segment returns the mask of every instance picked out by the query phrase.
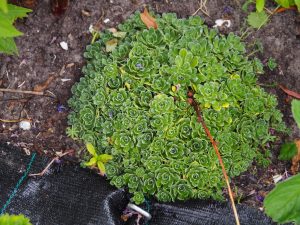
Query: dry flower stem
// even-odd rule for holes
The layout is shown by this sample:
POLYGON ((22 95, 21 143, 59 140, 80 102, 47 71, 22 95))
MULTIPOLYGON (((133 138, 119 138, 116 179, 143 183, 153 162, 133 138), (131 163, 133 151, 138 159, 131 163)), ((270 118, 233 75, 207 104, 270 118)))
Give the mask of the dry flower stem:
POLYGON ((210 17, 209 12, 208 14, 208 10, 206 6, 207 0, 202 0, 199 2, 199 6, 201 6, 191 15, 194 16, 200 11, 202 11, 202 14, 203 12, 206 16, 210 17))
POLYGON ((0 92, 4 92, 17 93, 25 94, 40 95, 44 95, 44 92, 32 91, 21 90, 15 89, 8 89, 0 88, 0 92))
POLYGON ((14 119, 10 120, 4 119, 0 119, 0 122, 9 123, 14 123, 19 122, 25 120, 29 120, 27 119, 14 119))
POLYGON ((198 122, 201 123, 201 124, 204 129, 206 134, 209 138, 212 145, 215 150, 216 153, 220 164, 222 169, 223 175, 225 179, 228 190, 229 195, 236 222, 237 225, 240 225, 239 219, 234 201, 233 195, 229 182, 228 176, 219 151, 218 148, 217 144, 213 138, 201 115, 199 106, 193 97, 193 93, 189 93, 188 96, 189 96, 188 101, 189 104, 194 107, 195 112, 196 110, 197 118, 198 122))
POLYGON ((56 157, 51 160, 50 162, 45 168, 42 172, 34 174, 30 174, 27 176, 43 176, 54 162, 54 161, 59 159, 60 158, 72 152, 73 152, 73 150, 69 150, 71 151, 68 151, 59 156, 56 157))

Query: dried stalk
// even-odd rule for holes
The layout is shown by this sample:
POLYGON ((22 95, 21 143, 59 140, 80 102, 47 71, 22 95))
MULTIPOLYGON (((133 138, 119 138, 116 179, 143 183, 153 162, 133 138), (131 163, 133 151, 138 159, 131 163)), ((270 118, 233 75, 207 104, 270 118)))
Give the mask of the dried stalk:
POLYGON ((0 117, 0 122, 9 123, 15 123, 23 121, 28 121, 28 119, 10 119, 12 120, 5 119, 1 119, 0 117))
POLYGON ((17 93, 27 94, 38 95, 44 95, 44 92, 30 91, 23 90, 13 89, 8 89, 0 88, 0 92, 4 92, 17 93))
POLYGON ((206 134, 210 140, 211 143, 216 153, 220 164, 222 169, 223 175, 225 179, 228 190, 229 195, 231 202, 232 207, 236 222, 236 225, 240 225, 239 219, 233 196, 233 194, 230 185, 227 173, 220 154, 217 144, 213 138, 201 115, 200 108, 199 106, 193 97, 193 93, 189 92, 188 97, 189 95, 188 101, 191 106, 193 106, 194 109, 197 115, 197 119, 200 124, 201 122, 202 127, 203 127, 206 134))
POLYGON ((59 156, 56 157, 51 160, 50 162, 45 168, 42 172, 34 174, 30 174, 27 176, 43 176, 54 162, 60 158, 68 154, 73 152, 73 150, 69 150, 71 151, 68 151, 59 156))

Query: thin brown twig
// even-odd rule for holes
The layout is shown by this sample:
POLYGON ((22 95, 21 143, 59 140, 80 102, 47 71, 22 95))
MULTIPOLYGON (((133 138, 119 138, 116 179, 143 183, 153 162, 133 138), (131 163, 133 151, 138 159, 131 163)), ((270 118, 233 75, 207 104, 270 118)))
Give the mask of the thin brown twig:
POLYGON ((206 15, 206 16, 210 17, 209 12, 208 14, 208 10, 206 6, 207 0, 201 0, 199 3, 199 8, 191 15, 194 16, 200 11, 206 15))
POLYGON ((233 193, 231 189, 227 173, 221 156, 216 142, 213 138, 208 128, 201 115, 200 108, 199 106, 193 97, 193 93, 189 92, 188 97, 188 101, 191 106, 193 106, 194 109, 197 115, 197 119, 200 124, 201 122, 202 127, 203 127, 206 134, 210 140, 211 143, 217 155, 219 162, 221 166, 223 175, 225 179, 228 190, 229 195, 231 202, 232 207, 236 222, 237 225, 240 225, 239 219, 233 196, 233 193))
POLYGON ((28 120, 26 121, 31 121, 27 119, 11 119, 13 120, 1 119, 0 117, 0 122, 9 123, 14 123, 24 121, 28 120))
POLYGON ((25 90, 11 89, 0 88, 0 92, 4 92, 17 93, 27 94, 38 95, 44 95, 44 92, 30 91, 25 90))
POLYGON ((27 176, 43 176, 54 162, 60 158, 72 152, 73 152, 73 150, 69 150, 71 151, 68 151, 59 156, 56 157, 51 160, 50 162, 45 168, 42 172, 34 174, 30 174, 27 176))

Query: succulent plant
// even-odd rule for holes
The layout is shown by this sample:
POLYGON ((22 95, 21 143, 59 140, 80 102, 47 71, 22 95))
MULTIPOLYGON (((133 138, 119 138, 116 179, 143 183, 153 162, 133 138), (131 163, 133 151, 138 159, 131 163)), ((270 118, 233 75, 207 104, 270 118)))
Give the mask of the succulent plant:
POLYGON ((32 225, 32 224, 29 219, 22 214, 18 215, 14 215, 5 214, 1 215, 0 216, 0 224, 3 225, 32 225))
POLYGON ((94 146, 98 155, 107 154, 113 156, 105 165, 107 177, 117 188, 126 187, 133 196, 132 200, 138 204, 142 203, 145 197, 154 196, 160 201, 186 200, 192 198, 204 198, 223 199, 222 190, 224 186, 221 169, 214 151, 202 127, 198 122, 193 108, 187 102, 187 90, 192 90, 195 98, 202 109, 203 117, 214 138, 218 141, 224 163, 230 177, 234 177, 247 170, 253 160, 263 158, 264 154, 260 152, 260 146, 274 140, 274 136, 269 133, 269 129, 285 130, 281 112, 276 109, 277 101, 275 97, 267 93, 256 84, 257 79, 256 74, 263 73, 263 67, 258 59, 250 59, 245 56, 245 46, 238 37, 231 33, 225 37, 214 29, 209 29, 198 15, 187 19, 178 19, 175 14, 167 13, 156 17, 158 29, 147 29, 137 12, 117 28, 124 34, 121 38, 108 31, 101 33, 101 39, 88 46, 84 55, 88 62, 83 69, 84 76, 72 89, 73 96, 68 102, 73 110, 69 116, 68 134, 73 138, 78 138, 94 146), (110 52, 106 52, 106 42, 117 38, 117 47, 110 52))

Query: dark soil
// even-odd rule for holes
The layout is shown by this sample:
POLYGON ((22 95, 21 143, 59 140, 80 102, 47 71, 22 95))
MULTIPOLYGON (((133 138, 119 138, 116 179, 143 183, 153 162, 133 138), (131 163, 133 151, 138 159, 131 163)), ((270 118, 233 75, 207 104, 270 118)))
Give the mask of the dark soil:
MULTIPOLYGON (((81 69, 84 64, 83 53, 86 45, 90 43, 91 37, 88 31, 90 25, 95 24, 99 21, 102 29, 115 27, 135 11, 143 9, 145 3, 158 13, 169 12, 175 12, 180 17, 187 17, 193 14, 199 7, 199 1, 160 0, 154 1, 132 0, 92 0, 86 1, 72 0, 66 12, 60 16, 54 16, 51 12, 49 1, 39 1, 28 18, 17 22, 18 27, 25 35, 17 39, 17 43, 19 50, 19 56, 0 56, 0 87, 24 90, 32 90, 38 84, 43 84, 51 75, 56 77, 44 92, 50 97, 0 92, 0 118, 7 120, 30 119, 33 127, 28 131, 21 130, 17 123, 0 122, 1 140, 20 146, 27 151, 35 151, 52 155, 56 152, 60 152, 69 149, 81 150, 82 145, 67 137, 65 133, 68 111, 67 101, 71 95, 71 87, 82 76, 81 69), (68 42, 69 50, 63 50, 58 44, 62 41, 68 42), (111 21, 107 23, 103 22, 107 17, 111 21)), ((269 57, 273 57, 279 65, 273 72, 266 68, 266 73, 260 77, 260 83, 264 85, 279 83, 295 91, 300 93, 300 39, 297 39, 300 24, 296 22, 297 12, 289 10, 282 13, 274 15, 269 23, 258 31, 252 32, 245 40, 250 46, 256 40, 260 40, 264 48, 264 53, 254 54, 265 63, 269 57)), ((271 148, 273 154, 272 163, 268 168, 262 168, 255 165, 234 181, 241 201, 251 205, 262 206, 261 197, 274 187, 273 176, 277 174, 281 175, 290 168, 290 164, 277 161, 279 145, 286 140, 292 140, 300 136, 291 114, 290 103, 286 94, 276 87, 266 87, 267 91, 277 95, 279 102, 279 108, 284 114, 284 120, 292 132, 290 136, 282 136, 271 148)), ((203 18, 209 26, 213 26, 216 19, 223 18, 229 19, 233 22, 231 28, 221 28, 219 32, 226 33, 233 32, 239 35, 248 27, 244 22, 247 15, 241 8, 237 1, 211 0, 206 5, 209 16, 200 11, 196 13, 203 18)), ((271 9, 275 7, 270 5, 271 9)))

